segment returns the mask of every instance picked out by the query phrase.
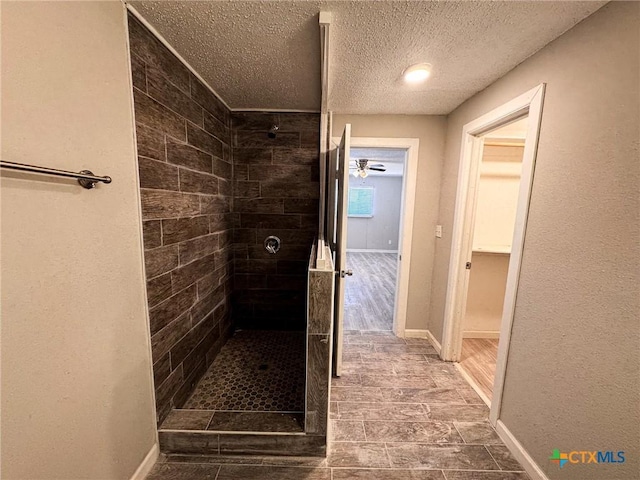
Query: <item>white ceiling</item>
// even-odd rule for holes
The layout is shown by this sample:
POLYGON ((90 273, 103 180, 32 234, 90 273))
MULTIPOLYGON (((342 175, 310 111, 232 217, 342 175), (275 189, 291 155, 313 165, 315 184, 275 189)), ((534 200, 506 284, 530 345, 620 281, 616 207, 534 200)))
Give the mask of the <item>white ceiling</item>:
POLYGON ((521 62, 606 3, 602 1, 522 2, 491 2, 372 1, 364 0, 330 1, 295 0, 259 1, 230 0, 224 1, 142 1, 130 2, 218 93, 232 109, 320 110, 320 58, 318 12, 322 10, 334 13, 331 28, 331 70, 329 107, 336 113, 446 114, 475 93, 485 88, 521 62), (426 61, 433 65, 432 77, 425 85, 410 89, 400 79, 401 72, 407 65, 426 61))

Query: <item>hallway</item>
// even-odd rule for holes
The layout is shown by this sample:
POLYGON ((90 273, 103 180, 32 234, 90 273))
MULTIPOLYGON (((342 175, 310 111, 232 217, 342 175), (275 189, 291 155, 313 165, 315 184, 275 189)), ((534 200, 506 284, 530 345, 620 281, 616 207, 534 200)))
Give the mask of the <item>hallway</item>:
POLYGON ((399 339, 386 332, 373 332, 348 331, 345 341, 344 376, 332 379, 331 416, 331 441, 327 458, 170 456, 161 458, 147 480, 191 479, 232 480, 299 480, 529 480, 528 476, 503 444, 489 423, 487 407, 451 364, 440 361, 433 347, 424 339, 399 339))

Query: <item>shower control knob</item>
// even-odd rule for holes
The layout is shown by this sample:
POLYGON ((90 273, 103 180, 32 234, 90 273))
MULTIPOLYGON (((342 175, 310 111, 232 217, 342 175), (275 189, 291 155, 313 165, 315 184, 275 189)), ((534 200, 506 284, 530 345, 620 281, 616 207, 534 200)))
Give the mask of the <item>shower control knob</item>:
POLYGON ((266 251, 270 254, 274 254, 278 252, 280 250, 281 240, 276 236, 268 236, 264 241, 264 247, 266 251))

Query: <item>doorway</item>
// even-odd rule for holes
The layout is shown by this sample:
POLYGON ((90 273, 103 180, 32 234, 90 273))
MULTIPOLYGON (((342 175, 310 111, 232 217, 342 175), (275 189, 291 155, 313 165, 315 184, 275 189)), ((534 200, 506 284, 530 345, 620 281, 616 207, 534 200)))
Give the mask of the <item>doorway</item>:
POLYGON ((346 261, 347 269, 354 273, 345 284, 344 329, 348 331, 391 331, 393 327, 397 282, 398 256, 400 233, 400 216, 402 208, 404 171, 407 153, 406 149, 351 147, 350 158, 347 207, 347 240, 346 261))
MULTIPOLYGON (((494 352, 488 363, 495 358, 494 381, 489 378, 486 383, 491 384, 490 399, 458 363, 458 368, 490 407, 490 420, 495 427, 498 423, 519 278, 541 119, 545 85, 541 84, 471 122, 463 126, 455 211, 451 236, 452 240, 444 319, 444 326, 441 359, 460 363, 462 356, 463 341, 469 296, 478 293, 470 290, 471 274, 476 252, 476 266, 481 255, 505 255, 504 250, 508 251, 507 271, 503 297, 497 296, 494 300, 494 307, 502 302, 496 355, 494 346, 487 350, 494 352), (501 141, 497 132, 503 127, 514 124, 526 117, 526 131, 522 153, 521 167, 514 166, 518 162, 510 162, 513 170, 521 170, 517 186, 517 199, 510 243, 499 252, 481 252, 482 248, 499 250, 492 242, 504 243, 504 240, 496 240, 490 236, 501 230, 491 215, 487 230, 489 236, 486 245, 479 245, 475 236, 476 208, 481 188, 482 164, 486 141, 488 149, 493 144, 507 143, 508 138, 501 141)), ((507 236, 503 230, 502 237, 507 236)))
POLYGON ((473 207, 472 252, 466 300, 462 322, 462 346, 459 366, 476 388, 486 403, 490 404, 492 397, 508 271, 522 171, 522 162, 526 137, 528 116, 527 116, 482 135, 483 141, 475 199, 473 207))
POLYGON ((337 147, 332 152, 327 187, 327 226, 326 239, 333 253, 336 272, 334 316, 334 374, 340 377, 342 369, 342 355, 344 342, 346 285, 351 281, 354 272, 347 269, 348 198, 351 173, 348 167, 359 166, 351 160, 351 151, 358 148, 399 150, 404 156, 401 202, 398 231, 395 291, 390 286, 389 291, 394 296, 392 331, 397 337, 405 337, 405 331, 409 278, 418 158, 419 140, 414 138, 385 138, 351 137, 351 124, 346 124, 342 139, 334 139, 334 143, 337 147))

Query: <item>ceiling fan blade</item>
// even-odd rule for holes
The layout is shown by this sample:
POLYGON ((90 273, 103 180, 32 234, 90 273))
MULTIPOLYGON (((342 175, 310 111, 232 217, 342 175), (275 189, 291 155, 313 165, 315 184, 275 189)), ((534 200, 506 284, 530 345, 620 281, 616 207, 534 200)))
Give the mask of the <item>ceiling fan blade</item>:
POLYGON ((386 168, 372 167, 374 166, 370 167, 369 166, 369 170, 385 172, 386 170, 386 168))
POLYGON ((386 166, 383 164, 378 163, 380 164, 373 164, 369 166, 372 167, 379 167, 383 168, 386 166))

